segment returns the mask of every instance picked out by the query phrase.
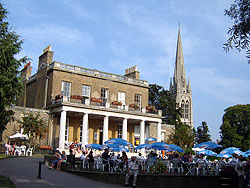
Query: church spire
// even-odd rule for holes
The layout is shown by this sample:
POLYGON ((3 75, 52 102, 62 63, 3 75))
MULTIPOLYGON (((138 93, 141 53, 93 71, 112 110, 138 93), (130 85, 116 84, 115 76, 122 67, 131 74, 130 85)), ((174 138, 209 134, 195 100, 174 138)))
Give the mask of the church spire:
POLYGON ((185 84, 183 85, 186 85, 185 66, 184 68, 184 59, 182 45, 180 30, 180 25, 179 23, 178 34, 177 45, 176 56, 175 67, 174 78, 174 82, 177 86, 177 88, 182 88, 179 86, 184 84, 182 83, 184 80, 185 84))

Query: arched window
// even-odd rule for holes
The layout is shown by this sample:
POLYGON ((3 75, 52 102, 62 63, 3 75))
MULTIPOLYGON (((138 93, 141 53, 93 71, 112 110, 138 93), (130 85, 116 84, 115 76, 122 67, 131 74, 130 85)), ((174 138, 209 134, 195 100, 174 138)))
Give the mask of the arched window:
POLYGON ((186 101, 185 106, 185 112, 184 110, 185 118, 188 119, 189 117, 189 101, 186 101))
POLYGON ((184 104, 185 104, 183 100, 181 103, 181 118, 184 118, 184 104))

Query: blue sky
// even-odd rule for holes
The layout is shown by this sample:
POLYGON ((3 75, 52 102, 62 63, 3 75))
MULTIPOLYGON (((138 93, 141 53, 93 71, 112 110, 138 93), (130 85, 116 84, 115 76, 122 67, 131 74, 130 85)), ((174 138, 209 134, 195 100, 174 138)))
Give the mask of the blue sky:
POLYGON ((174 73, 174 69, 178 27, 180 22, 186 75, 190 78, 193 97, 194 127, 200 126, 202 121, 207 121, 213 140, 219 139, 219 129, 225 109, 230 106, 238 104, 249 104, 250 98, 250 67, 247 63, 244 53, 239 53, 235 51, 225 52, 222 47, 228 37, 227 30, 233 23, 229 18, 224 16, 224 9, 229 8, 233 0, 156 0, 46 0, 20 0, 0 0, 9 11, 8 18, 10 25, 15 27, 16 32, 23 38, 22 52, 18 55, 21 57, 26 55, 32 59, 33 73, 36 72, 38 59, 45 47, 51 44, 54 52, 54 60, 65 63, 122 75, 124 74, 126 68, 137 65, 140 72, 140 78, 168 89, 170 80, 174 73))

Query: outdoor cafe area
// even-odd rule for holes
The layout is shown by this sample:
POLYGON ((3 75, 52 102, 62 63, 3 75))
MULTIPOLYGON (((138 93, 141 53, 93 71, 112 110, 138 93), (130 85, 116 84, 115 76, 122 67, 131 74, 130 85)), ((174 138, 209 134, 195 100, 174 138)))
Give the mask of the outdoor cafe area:
POLYGON ((132 144, 125 140, 118 138, 106 141, 104 145, 94 144, 88 144, 84 147, 89 151, 93 151, 94 158, 94 162, 91 166, 87 158, 81 161, 77 159, 76 166, 71 166, 72 169, 85 170, 104 171, 112 173, 121 172, 126 172, 131 156, 135 156, 139 166, 140 173, 147 174, 158 174, 189 175, 193 175, 197 176, 204 175, 213 175, 218 176, 226 168, 234 168, 235 164, 232 154, 242 153, 247 157, 250 152, 248 151, 245 153, 236 148, 229 148, 224 150, 219 154, 212 151, 212 149, 222 147, 212 142, 197 145, 192 149, 195 150, 195 155, 186 155, 186 160, 185 158, 183 149, 175 145, 162 142, 157 142, 153 138, 149 138, 144 141, 153 143, 151 144, 148 143, 137 146, 131 150, 132 144), (110 158, 108 160, 104 160, 101 155, 105 149, 108 149, 110 158), (128 161, 124 163, 121 158, 122 152, 125 152, 128 157, 128 161), (140 152, 141 156, 138 156, 140 152))
POLYGON ((21 134, 22 133, 17 133, 9 137, 9 141, 5 143, 4 148, 5 146, 5 153, 6 155, 21 156, 32 156, 33 152, 33 148, 31 147, 27 147, 26 144, 27 146, 26 142, 28 138, 27 135, 21 134))

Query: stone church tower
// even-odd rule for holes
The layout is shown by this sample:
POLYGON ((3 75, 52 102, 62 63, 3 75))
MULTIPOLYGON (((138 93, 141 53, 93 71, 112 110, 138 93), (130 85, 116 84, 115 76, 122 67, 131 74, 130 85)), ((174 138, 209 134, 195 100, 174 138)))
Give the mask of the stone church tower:
POLYGON ((190 79, 187 80, 185 73, 184 61, 182 45, 180 31, 180 27, 179 25, 178 35, 177 46, 176 55, 175 68, 174 77, 170 79, 170 86, 169 90, 173 95, 173 96, 176 100, 177 105, 182 109, 181 121, 186 124, 193 128, 193 116, 192 99, 192 95, 190 83, 190 79))

